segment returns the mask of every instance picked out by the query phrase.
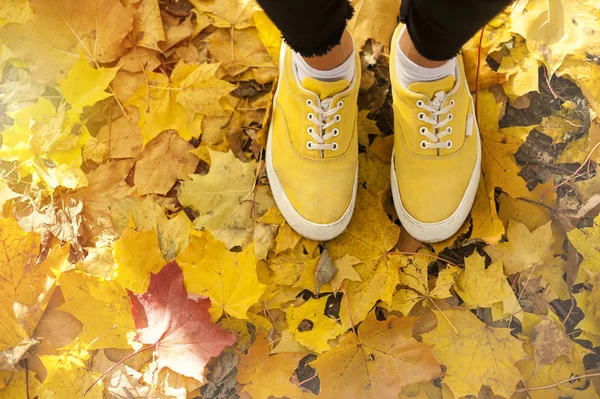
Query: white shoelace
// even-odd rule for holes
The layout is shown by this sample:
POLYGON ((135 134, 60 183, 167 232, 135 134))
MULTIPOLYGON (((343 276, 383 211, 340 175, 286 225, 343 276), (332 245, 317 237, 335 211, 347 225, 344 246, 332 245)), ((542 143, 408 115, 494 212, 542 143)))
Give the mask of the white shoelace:
POLYGON ((330 132, 326 133, 327 131, 332 125, 341 121, 341 116, 337 113, 344 105, 343 101, 339 101, 335 107, 331 108, 332 97, 329 97, 321 101, 322 100, 317 99, 317 105, 311 99, 307 100, 306 105, 316 113, 316 117, 312 112, 308 114, 308 120, 318 127, 318 131, 311 127, 307 128, 307 132, 315 141, 308 141, 306 145, 309 150, 329 150, 336 151, 339 145, 335 142, 326 144, 326 141, 334 137, 338 136, 340 132, 338 128, 334 128, 330 132), (334 116, 328 123, 327 120, 330 116, 334 116))
POLYGON ((423 140, 420 144, 421 148, 426 149, 452 148, 452 140, 440 141, 440 139, 452 133, 452 129, 449 125, 445 130, 438 131, 448 124, 454 116, 450 113, 441 121, 440 116, 448 113, 455 103, 452 99, 447 107, 441 108, 447 95, 443 90, 435 93, 433 100, 426 104, 422 100, 417 101, 416 106, 429 112, 431 117, 422 112, 418 114, 419 120, 433 126, 435 132, 430 132, 426 126, 419 129, 420 134, 426 137, 429 141, 423 140))

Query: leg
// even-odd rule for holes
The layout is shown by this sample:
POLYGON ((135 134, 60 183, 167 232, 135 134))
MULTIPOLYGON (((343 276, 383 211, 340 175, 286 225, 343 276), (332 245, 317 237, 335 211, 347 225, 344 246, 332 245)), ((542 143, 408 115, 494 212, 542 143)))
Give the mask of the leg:
POLYGON ((464 43, 509 2, 508 0, 402 0, 401 19, 407 25, 398 27, 392 40, 390 64, 395 120, 395 137, 391 173, 392 193, 396 210, 403 227, 416 239, 426 242, 435 242, 447 239, 459 230, 468 216, 474 200, 480 178, 481 148, 473 101, 468 89, 462 58, 456 55, 464 43))
POLYGON ((314 240, 329 240, 342 233, 350 221, 353 212, 357 189, 358 145, 357 124, 357 100, 360 83, 360 66, 351 35, 344 29, 353 12, 348 0, 258 0, 268 15, 281 31, 285 41, 280 55, 278 88, 274 100, 266 151, 266 169, 275 201, 288 224, 301 235, 314 240))

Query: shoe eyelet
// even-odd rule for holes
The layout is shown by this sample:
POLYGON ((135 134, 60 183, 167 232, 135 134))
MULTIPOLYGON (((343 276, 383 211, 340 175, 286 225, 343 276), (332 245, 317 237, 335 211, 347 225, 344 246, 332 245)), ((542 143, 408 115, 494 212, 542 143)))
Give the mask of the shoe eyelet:
POLYGON ((425 135, 427 131, 427 128, 425 127, 421 127, 420 130, 419 130, 422 135, 425 135))
POLYGON ((448 120, 452 120, 453 118, 453 114, 448 114, 448 120))
POLYGON ((312 101, 309 99, 306 100, 306 105, 311 106, 312 105, 312 101))
POLYGON ((344 103, 345 102, 341 101, 338 103, 338 105, 340 108, 343 107, 344 103))
POLYGON ((310 112, 307 116, 308 120, 311 121, 313 120, 314 115, 311 113, 310 112))
POLYGON ((453 100, 450 101, 450 106, 454 106, 455 105, 455 101, 453 100))
POLYGON ((306 144, 306 147, 311 150, 312 150, 313 141, 312 143, 312 141, 308 141, 306 144))
POLYGON ((448 134, 451 134, 453 130, 452 127, 448 126, 450 127, 446 127, 448 128, 446 129, 448 134))
POLYGON ((341 115, 337 114, 335 118, 336 121, 339 122, 340 122, 342 118, 341 115))
POLYGON ((309 134, 314 133, 314 129, 313 127, 309 127, 307 130, 307 131, 309 134))
POLYGON ((338 128, 334 128, 332 131, 334 137, 337 137, 338 136, 340 132, 338 128))
POLYGON ((416 106, 418 107, 422 107, 424 105, 423 101, 419 100, 416 102, 416 106))
POLYGON ((333 147, 332 146, 332 151, 337 151, 338 147, 339 149, 338 143, 334 143, 336 142, 332 143, 333 147))
POLYGON ((418 119, 420 120, 424 120, 425 114, 421 112, 418 114, 418 119))
POLYGON ((428 148, 426 146, 427 142, 425 141, 421 141, 420 143, 420 147, 423 149, 424 149, 428 148))
POLYGON ((452 141, 448 140, 447 143, 447 149, 448 149, 452 148, 453 144, 452 141))

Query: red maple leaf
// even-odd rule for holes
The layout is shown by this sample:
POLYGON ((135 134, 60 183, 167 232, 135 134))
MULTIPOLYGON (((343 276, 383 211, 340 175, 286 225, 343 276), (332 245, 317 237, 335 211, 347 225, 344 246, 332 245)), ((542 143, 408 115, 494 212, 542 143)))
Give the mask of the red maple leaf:
POLYGON ((132 306, 132 311, 137 331, 136 340, 141 343, 153 345, 159 371, 165 366, 178 373, 204 382, 203 371, 210 358, 218 356, 226 346, 235 344, 235 335, 224 330, 212 322, 208 310, 212 304, 209 298, 191 299, 184 288, 181 270, 177 263, 173 261, 164 266, 158 274, 152 274, 148 290, 142 294, 134 294, 128 291, 132 306))

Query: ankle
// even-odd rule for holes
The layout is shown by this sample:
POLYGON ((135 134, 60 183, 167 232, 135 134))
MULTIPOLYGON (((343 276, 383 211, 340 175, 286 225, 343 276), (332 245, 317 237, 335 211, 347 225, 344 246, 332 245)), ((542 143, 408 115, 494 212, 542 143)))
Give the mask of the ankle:
POLYGON ((429 60, 420 54, 416 48, 409 34, 407 29, 405 28, 402 33, 400 37, 399 44, 400 49, 406 56, 409 59, 416 64, 423 67, 428 68, 435 68, 440 67, 446 64, 449 60, 439 61, 429 60))
POLYGON ((334 47, 326 54, 322 56, 310 57, 302 57, 309 66, 318 70, 331 70, 343 64, 352 54, 354 49, 354 45, 352 37, 349 32, 345 29, 339 44, 334 47))

